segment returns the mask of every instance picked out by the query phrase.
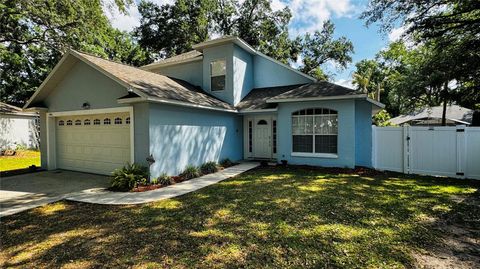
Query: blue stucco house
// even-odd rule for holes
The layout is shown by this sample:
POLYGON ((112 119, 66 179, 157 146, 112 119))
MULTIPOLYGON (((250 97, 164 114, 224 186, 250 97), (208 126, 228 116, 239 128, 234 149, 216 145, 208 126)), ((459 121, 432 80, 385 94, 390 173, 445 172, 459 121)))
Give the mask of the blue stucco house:
POLYGON ((147 164, 147 159, 153 159, 150 169, 153 178, 164 173, 176 175, 188 165, 199 165, 208 161, 218 161, 222 159, 287 161, 292 164, 342 167, 371 166, 371 115, 383 106, 362 93, 324 81, 320 82, 257 51, 237 37, 224 37, 195 45, 192 51, 138 68, 121 64, 76 51, 68 51, 23 108, 40 113, 42 167, 49 169, 62 169, 107 174, 128 162, 147 164))

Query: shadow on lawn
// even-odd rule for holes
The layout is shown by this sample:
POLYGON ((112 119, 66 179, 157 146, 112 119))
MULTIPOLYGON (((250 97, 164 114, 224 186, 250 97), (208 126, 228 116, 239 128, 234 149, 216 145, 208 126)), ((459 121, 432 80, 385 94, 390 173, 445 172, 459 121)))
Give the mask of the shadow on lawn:
POLYGON ((451 200, 451 195, 469 194, 476 183, 460 180, 384 175, 373 178, 350 175, 328 174, 324 171, 301 168, 260 168, 202 190, 177 198, 141 206, 106 206, 67 202, 61 202, 2 219, 1 230, 2 253, 0 258, 5 266, 24 266, 59 267, 66 265, 77 267, 203 267, 207 268, 266 267, 340 267, 347 268, 380 267, 412 267, 414 263, 410 254, 413 249, 428 249, 439 236, 436 223, 439 219, 466 210, 451 200))

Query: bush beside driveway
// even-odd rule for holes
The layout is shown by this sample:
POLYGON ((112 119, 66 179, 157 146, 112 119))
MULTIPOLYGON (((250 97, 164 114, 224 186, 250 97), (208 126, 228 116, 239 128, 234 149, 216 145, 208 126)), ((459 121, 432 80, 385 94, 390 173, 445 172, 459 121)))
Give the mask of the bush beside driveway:
MULTIPOLYGON (((405 268, 419 265, 418 255, 436 256, 435 250, 442 246, 446 221, 472 229, 480 227, 480 210, 474 201, 478 201, 478 182, 391 174, 339 174, 335 171, 293 167, 289 168, 259 168, 184 196, 144 205, 116 206, 97 205, 62 201, 4 218, 0 226, 2 247, 0 257, 2 265, 6 267, 60 267, 64 266, 82 268, 96 267, 183 268, 191 267, 206 268, 296 268, 300 267, 355 268, 405 268)), ((464 252, 466 258, 455 266, 468 265, 477 255, 466 248, 464 252)), ((478 233, 472 232, 469 236, 478 243, 478 233)))

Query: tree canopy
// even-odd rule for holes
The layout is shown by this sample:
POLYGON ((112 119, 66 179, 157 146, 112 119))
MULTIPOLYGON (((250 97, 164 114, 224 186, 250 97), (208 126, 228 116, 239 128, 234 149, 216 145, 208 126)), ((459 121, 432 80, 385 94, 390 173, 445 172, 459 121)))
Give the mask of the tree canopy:
MULTIPOLYGON (((103 12, 101 0, 0 0, 0 92, 1 100, 16 105, 23 105, 58 61, 63 53, 70 48, 92 53, 102 57, 120 61, 131 64, 141 64, 149 61, 146 53, 136 44, 128 33, 122 32, 113 28, 103 12)), ((113 5, 123 11, 132 0, 114 0, 113 5)))
POLYGON ((321 30, 295 38, 290 38, 288 28, 291 17, 291 12, 288 7, 281 10, 274 11, 269 0, 247 0, 242 3, 234 0, 177 0, 176 3, 159 6, 151 2, 142 1, 139 6, 141 17, 141 25, 134 30, 141 46, 151 53, 158 59, 175 55, 191 50, 192 45, 206 40, 215 36, 230 35, 238 36, 261 52, 284 63, 296 62, 299 57, 302 61, 300 68, 304 72, 322 79, 327 79, 321 67, 322 64, 331 61, 343 68, 351 61, 351 54, 353 50, 353 44, 344 37, 337 39, 333 38, 334 26, 330 21, 325 22, 321 30))
MULTIPOLYGON (((425 105, 430 106, 454 102, 464 106, 473 108, 475 104, 480 103, 480 37, 480 2, 476 0, 401 0, 397 1, 381 0, 371 0, 367 9, 361 16, 369 24, 380 22, 384 31, 389 31, 395 27, 399 26, 405 29, 404 37, 408 37, 412 44, 406 46, 402 43, 394 43, 386 50, 378 54, 376 59, 388 84, 395 85, 395 89, 384 89, 390 95, 395 95, 399 99, 403 99, 401 104, 389 106, 394 114, 406 110, 425 105)), ((355 74, 361 77, 369 75, 364 71, 366 63, 359 63, 355 74)), ((391 99, 381 99, 388 104, 391 99)))

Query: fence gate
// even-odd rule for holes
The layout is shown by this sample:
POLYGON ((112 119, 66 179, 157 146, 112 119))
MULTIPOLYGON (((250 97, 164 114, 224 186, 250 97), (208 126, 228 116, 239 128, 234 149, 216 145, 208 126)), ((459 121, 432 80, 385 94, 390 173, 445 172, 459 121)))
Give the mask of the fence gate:
POLYGON ((373 126, 373 147, 372 162, 375 169, 384 170, 406 173, 480 179, 480 127, 467 127, 463 126, 445 127, 422 127, 418 126, 390 127, 379 127, 373 126))

